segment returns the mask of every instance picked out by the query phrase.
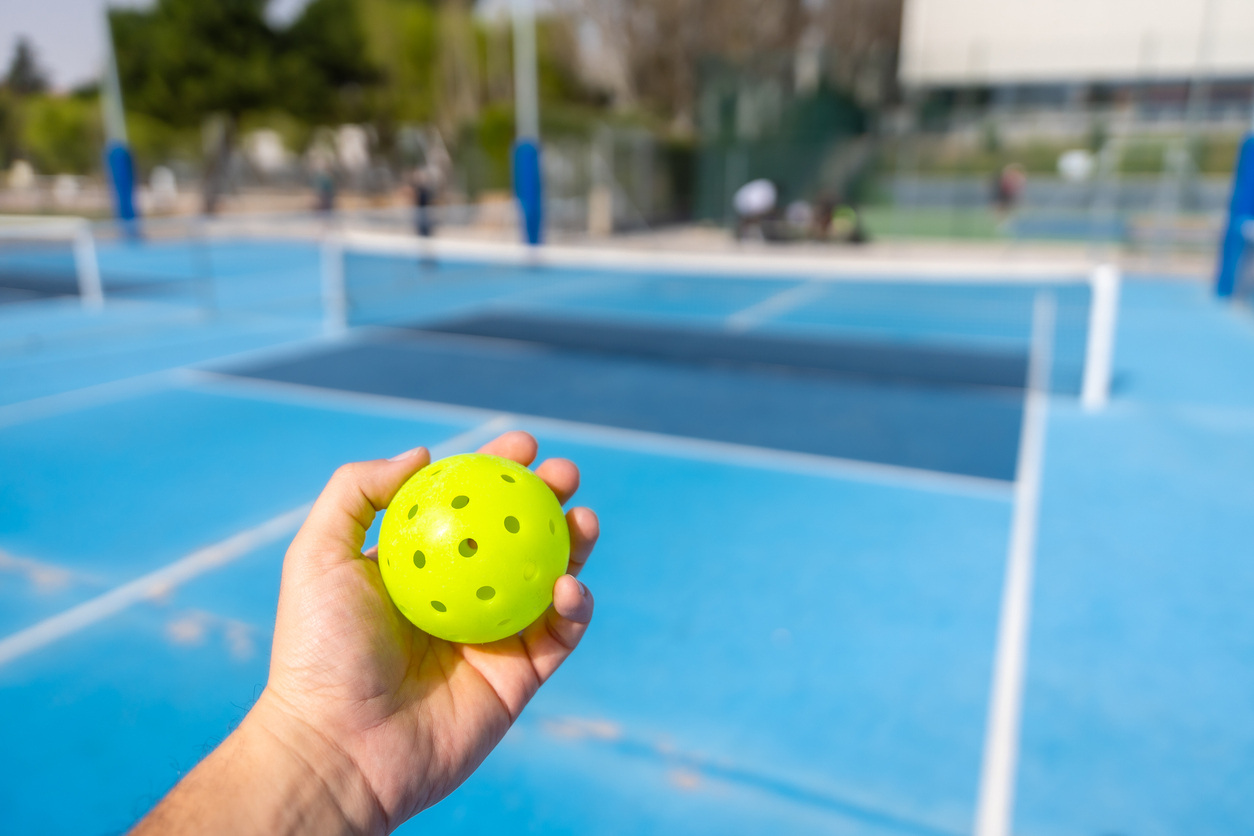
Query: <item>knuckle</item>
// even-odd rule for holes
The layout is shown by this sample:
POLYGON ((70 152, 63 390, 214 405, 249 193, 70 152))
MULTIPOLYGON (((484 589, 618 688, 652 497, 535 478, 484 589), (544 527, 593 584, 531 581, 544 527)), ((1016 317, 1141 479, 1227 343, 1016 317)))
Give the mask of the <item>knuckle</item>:
POLYGON ((332 481, 343 483, 356 483, 360 475, 360 464, 356 462, 351 462, 339 466, 335 471, 332 477, 332 481))

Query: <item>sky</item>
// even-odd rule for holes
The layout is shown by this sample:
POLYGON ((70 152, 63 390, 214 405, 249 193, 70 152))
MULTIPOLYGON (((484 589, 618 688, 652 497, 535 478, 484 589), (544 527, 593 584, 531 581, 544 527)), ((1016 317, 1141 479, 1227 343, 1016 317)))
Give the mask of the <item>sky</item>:
MULTIPOLYGON (((97 78, 103 55, 104 14, 106 7, 142 7, 151 5, 153 0, 0 0, 0 74, 7 70, 19 37, 24 35, 33 43, 40 64, 47 72, 55 89, 65 90, 97 78)), ((291 20, 308 0, 271 0, 271 18, 280 21, 291 20)))

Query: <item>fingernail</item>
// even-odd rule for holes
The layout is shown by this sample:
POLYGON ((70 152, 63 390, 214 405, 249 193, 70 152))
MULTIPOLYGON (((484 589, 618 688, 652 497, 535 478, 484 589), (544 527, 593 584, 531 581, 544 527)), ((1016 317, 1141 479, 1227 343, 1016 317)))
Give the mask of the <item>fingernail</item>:
POLYGON ((579 582, 582 597, 587 598, 588 596, 588 589, 583 582, 579 582))
POLYGON ((402 461, 414 457, 425 448, 420 446, 409 450, 390 458, 389 461, 394 462, 402 461))

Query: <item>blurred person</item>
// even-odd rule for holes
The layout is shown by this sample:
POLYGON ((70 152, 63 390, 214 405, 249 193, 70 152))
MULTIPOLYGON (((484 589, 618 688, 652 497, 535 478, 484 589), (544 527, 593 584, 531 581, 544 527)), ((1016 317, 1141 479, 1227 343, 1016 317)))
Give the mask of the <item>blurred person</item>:
POLYGON ((335 209, 336 188, 333 176, 328 170, 320 169, 313 173, 313 187, 315 198, 315 210, 321 213, 330 213, 335 209))
POLYGON ((735 234, 737 241, 752 237, 763 240, 767 237, 765 226, 767 220, 776 209, 778 197, 778 191, 774 183, 767 179, 760 177, 741 186, 733 196, 733 207, 737 217, 735 234))
POLYGON ((827 240, 831 233, 834 213, 839 201, 829 192, 822 192, 814 203, 810 236, 817 240, 827 240))
POLYGON ((1009 163, 1000 170, 994 179, 994 203, 1001 222, 1006 221, 1014 211, 1021 197, 1026 184, 1026 173, 1024 167, 1017 163, 1009 163))
MULTIPOLYGON (((335 472, 288 549, 283 565, 268 683, 238 727, 176 786, 132 831, 133 836, 164 834, 385 834, 455 790, 498 744, 530 699, 578 645, 593 615, 593 596, 576 578, 600 534, 596 515, 585 507, 567 511, 571 544, 568 572, 555 582, 552 607, 518 635, 486 645, 464 645, 433 638, 414 627, 392 604, 383 586, 374 549, 361 553, 367 529, 404 483, 431 460, 428 450, 420 447, 389 459, 348 464, 335 472)), ((549 459, 535 470, 564 504, 578 488, 579 470, 567 459, 549 459)), ((538 451, 534 437, 510 431, 480 450, 529 465, 538 451)))
POLYGON ((415 225, 417 234, 422 237, 431 237, 434 232, 434 219, 431 207, 434 202, 438 179, 436 172, 430 165, 415 169, 411 179, 411 188, 415 212, 415 225))
POLYGON ((860 213, 855 206, 847 203, 842 203, 833 212, 830 223, 831 236, 836 240, 847 243, 858 244, 866 243, 869 239, 867 232, 860 213))
POLYGON ((788 238, 807 238, 812 230, 815 214, 814 207, 806 200, 795 200, 788 205, 785 211, 786 230, 788 238))

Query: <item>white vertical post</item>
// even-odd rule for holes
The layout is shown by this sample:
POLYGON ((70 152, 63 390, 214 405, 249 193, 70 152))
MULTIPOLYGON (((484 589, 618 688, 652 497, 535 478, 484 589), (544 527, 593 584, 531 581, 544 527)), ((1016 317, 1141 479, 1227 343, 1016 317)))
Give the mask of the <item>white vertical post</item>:
POLYGON ((86 220, 76 225, 73 249, 80 298, 83 308, 92 311, 99 311, 103 306, 103 290, 93 235, 90 225, 86 220))
POLYGON ((124 145, 128 143, 123 100, 118 74, 109 12, 106 7, 104 14, 105 54, 103 60, 100 100, 102 108, 106 139, 110 142, 124 145))
POLYGON ((535 10, 534 0, 512 0, 513 21, 514 73, 514 86, 516 117, 516 137, 520 140, 538 140, 540 135, 539 120, 535 10))
POLYGON ((1102 264, 1095 267, 1090 277, 1091 299, 1082 385, 1081 402, 1084 409, 1090 411, 1102 410, 1108 401, 1112 371, 1120 285, 1119 269, 1114 264, 1102 264))
POLYGON ((347 331, 347 302, 344 265, 344 243, 341 236, 335 232, 327 232, 322 244, 321 251, 321 274, 324 317, 324 332, 329 335, 340 335, 347 331))

